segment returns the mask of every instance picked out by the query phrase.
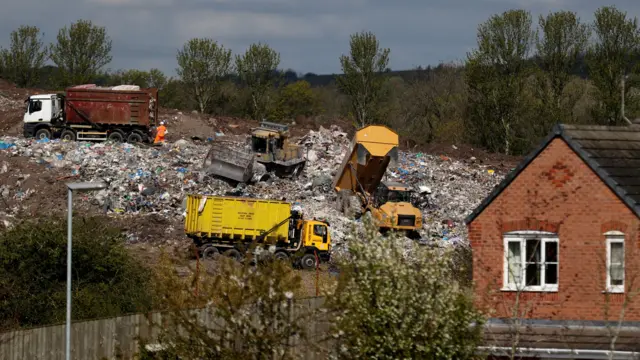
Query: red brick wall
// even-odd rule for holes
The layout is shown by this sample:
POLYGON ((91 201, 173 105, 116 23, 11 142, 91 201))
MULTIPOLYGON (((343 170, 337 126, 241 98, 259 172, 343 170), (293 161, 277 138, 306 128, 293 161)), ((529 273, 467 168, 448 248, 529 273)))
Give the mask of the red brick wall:
MULTIPOLYGON (((638 234, 639 220, 633 213, 568 146, 563 140, 557 138, 535 159, 520 174, 469 226, 469 235, 473 251, 473 272, 477 303, 493 317, 522 317, 563 320, 617 320, 625 297, 620 294, 605 295, 606 275, 604 268, 606 253, 604 231, 619 230, 625 232, 626 273, 625 280, 627 288, 632 285, 635 293, 640 287, 640 266, 638 234), (559 284, 557 293, 506 292, 501 291, 503 275, 503 233, 516 230, 539 230, 557 232, 559 239, 559 284)), ((640 301, 632 299, 627 307, 625 320, 640 320, 640 301)))

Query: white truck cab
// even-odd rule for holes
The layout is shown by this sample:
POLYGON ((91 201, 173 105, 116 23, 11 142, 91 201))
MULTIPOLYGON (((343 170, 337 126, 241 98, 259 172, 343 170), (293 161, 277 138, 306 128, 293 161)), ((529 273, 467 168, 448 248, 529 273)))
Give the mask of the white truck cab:
POLYGON ((26 111, 23 118, 24 128, 24 137, 34 137, 38 139, 51 138, 52 134, 51 124, 62 116, 62 97, 56 94, 41 94, 39 95, 33 95, 28 98, 26 102, 26 111))

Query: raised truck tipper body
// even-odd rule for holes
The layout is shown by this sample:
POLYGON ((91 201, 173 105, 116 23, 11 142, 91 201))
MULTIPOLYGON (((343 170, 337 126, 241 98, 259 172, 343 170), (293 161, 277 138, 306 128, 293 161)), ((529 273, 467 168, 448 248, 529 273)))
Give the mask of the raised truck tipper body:
POLYGON ((415 238, 419 237, 418 230, 422 228, 422 215, 419 209, 411 204, 411 189, 403 184, 395 182, 382 182, 383 177, 389 165, 396 166, 398 154, 399 137, 395 132, 385 126, 369 125, 357 131, 352 141, 351 146, 333 180, 333 186, 338 195, 338 205, 340 210, 346 213, 353 212, 357 213, 370 212, 374 222, 382 231, 389 230, 405 231, 409 237, 415 238))
POLYGON ((199 249, 203 258, 212 258, 220 254, 236 258, 242 258, 253 244, 260 249, 272 252, 277 259, 290 261, 306 269, 316 268, 316 255, 319 261, 326 261, 330 260, 331 238, 328 230, 329 224, 325 221, 304 219, 301 212, 292 207, 290 203, 283 201, 236 197, 231 197, 189 194, 187 198, 185 232, 194 242, 199 249))
POLYGON ((24 126, 24 136, 40 139, 58 137, 68 141, 80 140, 103 141, 109 139, 114 141, 141 142, 146 142, 150 140, 150 132, 156 124, 158 116, 158 90, 154 88, 144 89, 131 85, 124 85, 106 88, 89 85, 81 85, 67 88, 64 94, 43 94, 30 96, 27 100, 27 108, 23 118, 24 126))

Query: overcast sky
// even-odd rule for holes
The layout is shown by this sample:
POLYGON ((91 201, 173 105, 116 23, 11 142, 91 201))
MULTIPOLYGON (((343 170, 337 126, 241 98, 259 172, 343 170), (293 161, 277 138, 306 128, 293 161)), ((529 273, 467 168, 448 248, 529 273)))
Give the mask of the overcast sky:
MULTIPOLYGON (((281 68, 291 68, 300 73, 312 72, 320 74, 340 72, 338 57, 348 51, 348 40, 351 33, 363 30, 374 31, 382 46, 391 48, 390 67, 396 70, 460 60, 474 47, 477 26, 491 15, 513 8, 523 8, 531 11, 537 22, 537 16, 553 10, 565 9, 576 11, 583 20, 590 21, 599 6, 612 4, 594 0, 0 0, 0 46, 7 46, 10 31, 23 24, 38 25, 45 34, 45 41, 52 41, 59 28, 81 18, 91 20, 98 25, 106 26, 113 43, 111 69, 147 69, 155 67, 174 75, 176 65, 175 56, 177 48, 191 37, 211 37, 237 53, 241 53, 253 42, 264 41, 281 53, 281 68)), ((640 16, 640 0, 620 0, 613 3, 632 16, 640 16)))

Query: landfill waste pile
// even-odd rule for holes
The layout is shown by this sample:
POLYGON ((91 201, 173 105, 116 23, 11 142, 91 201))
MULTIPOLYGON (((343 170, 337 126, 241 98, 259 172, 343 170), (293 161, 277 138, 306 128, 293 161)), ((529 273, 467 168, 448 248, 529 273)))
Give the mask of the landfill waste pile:
POLYGON ((15 128, 15 125, 19 123, 21 119, 21 115, 24 110, 24 101, 16 100, 14 94, 6 91, 2 91, 0 86, 0 131, 4 133, 15 128), (5 121, 1 120, 8 119, 5 121))
MULTIPOLYGON (((201 171, 204 159, 209 149, 208 142, 194 142, 183 139, 159 147, 121 143, 64 142, 59 140, 39 140, 5 136, 0 139, 0 157, 24 159, 36 173, 20 177, 41 177, 47 174, 54 174, 37 186, 29 187, 28 180, 1 184, 0 190, 3 199, 42 199, 59 202, 64 209, 66 193, 58 190, 59 199, 51 199, 51 187, 71 181, 105 181, 108 185, 108 189, 84 194, 74 201, 74 207, 107 213, 115 217, 134 217, 151 214, 165 218, 178 230, 183 220, 186 194, 195 193, 280 199, 300 204, 307 217, 328 220, 335 242, 334 250, 340 249, 340 241, 361 221, 345 218, 335 207, 336 195, 331 186, 332 178, 349 146, 350 139, 340 128, 333 126, 310 132, 297 140, 306 148, 307 165, 304 172, 296 180, 271 177, 263 182, 236 185, 208 176, 201 171)), ((429 154, 401 152, 397 171, 387 171, 387 180, 399 180, 415 188, 420 197, 419 206, 424 216, 423 236, 443 243, 466 244, 466 235, 463 220, 504 176, 485 166, 476 164, 471 160, 459 161, 429 154)), ((247 135, 225 136, 225 141, 240 149, 248 145, 247 135)), ((29 202, 21 201, 7 211, 9 216, 16 216, 22 206, 28 206, 29 202)), ((3 173, 15 171, 4 161, 0 164, 3 173)), ((132 235, 131 241, 143 241, 143 237, 132 235)))
POLYGON ((7 110, 19 108, 23 108, 23 103, 19 101, 10 98, 1 94, 0 95, 0 109, 7 110))

